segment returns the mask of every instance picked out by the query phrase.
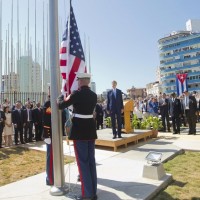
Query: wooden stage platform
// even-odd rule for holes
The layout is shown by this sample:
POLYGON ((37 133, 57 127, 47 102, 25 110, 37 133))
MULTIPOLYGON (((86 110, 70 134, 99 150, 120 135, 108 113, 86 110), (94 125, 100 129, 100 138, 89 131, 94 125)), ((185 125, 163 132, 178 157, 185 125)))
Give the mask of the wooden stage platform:
POLYGON ((120 138, 112 139, 113 135, 112 134, 112 129, 106 128, 107 129, 98 130, 97 132, 98 138, 95 142, 95 145, 100 146, 113 147, 116 152, 118 147, 124 145, 126 148, 129 143, 133 143, 137 144, 139 140, 143 140, 146 141, 146 139, 151 137, 152 135, 152 131, 150 130, 141 130, 137 129, 132 133, 126 133, 122 134, 122 137, 124 138, 120 138))

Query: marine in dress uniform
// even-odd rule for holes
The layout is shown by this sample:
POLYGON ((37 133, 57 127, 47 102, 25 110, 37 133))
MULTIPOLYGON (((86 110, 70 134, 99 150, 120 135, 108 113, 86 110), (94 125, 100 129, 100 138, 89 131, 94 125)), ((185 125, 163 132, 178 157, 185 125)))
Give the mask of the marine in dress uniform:
POLYGON ((51 140, 52 140, 51 120, 51 107, 50 100, 48 100, 44 103, 43 112, 43 126, 44 134, 43 136, 45 139, 47 149, 46 156, 46 184, 49 185, 54 185, 53 165, 53 157, 52 144, 51 140))
POLYGON ((78 167, 79 171, 82 191, 82 196, 76 199, 94 200, 97 199, 96 193, 97 191, 97 178, 95 156, 95 139, 97 139, 96 127, 95 120, 93 114, 97 101, 97 96, 88 86, 90 82, 90 74, 84 73, 76 73, 79 89, 75 91, 65 99, 63 96, 58 97, 58 104, 60 109, 63 109, 73 104, 73 109, 72 128, 68 139, 73 140, 75 153, 78 167))

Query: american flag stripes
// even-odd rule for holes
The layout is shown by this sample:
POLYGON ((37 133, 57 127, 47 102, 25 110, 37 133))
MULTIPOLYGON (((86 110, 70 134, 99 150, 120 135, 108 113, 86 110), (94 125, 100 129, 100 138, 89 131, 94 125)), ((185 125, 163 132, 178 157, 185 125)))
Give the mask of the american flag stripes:
POLYGON ((62 86, 61 91, 63 95, 69 94, 73 91, 78 89, 78 84, 76 80, 76 76, 75 72, 86 72, 87 70, 85 64, 85 58, 79 34, 77 25, 72 6, 70 6, 70 18, 67 23, 66 25, 66 29, 63 35, 60 51, 60 69, 62 77, 62 86), (69 21, 70 22, 70 26, 68 26, 69 21), (68 32, 68 29, 70 29, 70 32, 68 32))

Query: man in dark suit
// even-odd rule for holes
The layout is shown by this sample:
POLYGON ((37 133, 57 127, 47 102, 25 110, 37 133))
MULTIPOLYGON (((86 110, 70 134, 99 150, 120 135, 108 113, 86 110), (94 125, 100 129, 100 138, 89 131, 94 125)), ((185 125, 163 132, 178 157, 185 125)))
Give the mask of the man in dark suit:
POLYGON ((1 109, 1 104, 0 107, 0 148, 2 148, 2 135, 5 123, 4 125, 4 123, 6 119, 5 114, 1 109))
POLYGON ((121 115, 123 112, 124 107, 123 102, 122 94, 121 90, 120 90, 116 88, 117 84, 116 80, 112 81, 112 89, 108 92, 107 97, 107 111, 109 115, 110 113, 112 125, 113 137, 114 140, 118 134, 118 138, 122 138, 121 133, 122 120, 121 115), (118 131, 116 131, 116 116, 117 118, 117 127, 118 131))
POLYGON ((103 108, 100 102, 98 103, 97 103, 95 108, 96 118, 96 129, 99 130, 99 127, 100 125, 102 130, 103 128, 103 116, 104 112, 103 114, 103 108))
POLYGON ((184 92, 184 97, 183 102, 185 114, 188 122, 189 128, 189 133, 187 134, 192 134, 196 135, 196 125, 197 115, 196 115, 198 110, 197 109, 197 103, 196 99, 193 95, 189 95, 189 92, 187 91, 184 92))
POLYGON ((173 133, 174 134, 180 134, 180 127, 181 123, 180 118, 182 114, 182 111, 180 99, 177 98, 175 93, 172 93, 171 96, 170 100, 169 98, 170 114, 172 119, 173 133))
POLYGON ((20 134, 20 140, 21 144, 25 144, 23 137, 23 110, 21 109, 22 105, 21 107, 21 102, 19 101, 17 101, 15 105, 15 110, 12 111, 12 121, 14 125, 15 133, 14 137, 15 141, 15 145, 18 145, 18 131, 20 134))
POLYGON ((162 121, 162 125, 163 127, 162 131, 165 132, 166 132, 166 125, 165 121, 167 122, 167 126, 168 132, 170 132, 170 128, 169 117, 169 101, 166 97, 166 95, 164 92, 161 99, 160 97, 159 104, 159 108, 162 121))
POLYGON ((65 100, 62 96, 58 98, 58 104, 60 109, 63 109, 73 104, 73 112, 72 127, 71 131, 69 135, 69 139, 73 140, 74 144, 74 148, 77 162, 79 170, 80 178, 82 189, 82 197, 79 199, 96 200, 97 198, 96 194, 97 190, 97 178, 95 156, 95 141, 97 138, 96 127, 95 120, 93 114, 97 101, 97 96, 94 92, 90 90, 89 86, 90 80, 90 74, 84 73, 76 73, 79 89, 75 91, 69 96, 65 100))
POLYGON ((38 141, 42 141, 42 136, 43 126, 42 121, 43 123, 43 110, 42 110, 40 102, 39 101, 36 105, 36 109, 35 107, 32 112, 34 127, 35 125, 35 140, 38 141))
POLYGON ((32 131, 33 127, 33 118, 32 113, 31 104, 30 102, 26 102, 25 107, 26 105, 26 109, 23 110, 24 119, 23 117, 24 123, 24 132, 25 142, 31 142, 33 141, 32 137, 33 135, 32 131), (27 133, 29 137, 28 139, 27 137, 27 133))

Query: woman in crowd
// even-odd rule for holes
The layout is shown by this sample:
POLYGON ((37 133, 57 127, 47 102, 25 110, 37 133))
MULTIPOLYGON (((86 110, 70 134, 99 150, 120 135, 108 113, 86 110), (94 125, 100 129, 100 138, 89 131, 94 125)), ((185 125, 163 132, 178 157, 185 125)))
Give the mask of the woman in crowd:
POLYGON ((12 146, 13 144, 12 137, 13 133, 12 118, 9 106, 5 106, 4 109, 5 117, 6 117, 4 130, 4 134, 5 146, 12 146))

